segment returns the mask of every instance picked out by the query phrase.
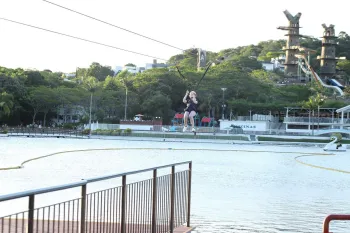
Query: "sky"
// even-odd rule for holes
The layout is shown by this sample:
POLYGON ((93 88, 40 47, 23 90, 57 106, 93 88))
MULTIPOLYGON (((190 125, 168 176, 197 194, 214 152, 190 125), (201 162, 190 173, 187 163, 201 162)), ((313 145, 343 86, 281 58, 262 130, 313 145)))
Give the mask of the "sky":
MULTIPOLYGON (((48 0, 55 3, 166 43, 182 49, 197 47, 209 51, 217 52, 223 49, 252 44, 256 44, 261 41, 283 39, 285 31, 277 30, 277 26, 287 26, 288 22, 283 13, 287 8, 292 14, 303 13, 300 20, 301 34, 318 37, 322 36, 323 31, 321 24, 334 24, 337 35, 341 30, 350 33, 350 25, 348 21, 348 11, 346 7, 348 0, 318 1, 295 0, 295 2, 282 0, 219 0, 215 1, 205 0, 130 0, 126 1, 106 0, 48 0), (329 7, 329 2, 335 5, 329 7)), ((167 60, 174 55, 183 53, 180 50, 160 44, 101 23, 58 7, 41 0, 0 0, 0 18, 4 18, 94 41, 137 52, 150 55, 151 57, 142 56, 54 34, 5 21, 0 19, 0 66, 11 68, 35 69, 40 70, 49 69, 53 71, 74 72, 77 67, 87 67, 93 62, 112 67, 133 63, 139 66, 143 66, 147 63, 152 63, 154 57, 167 60)))

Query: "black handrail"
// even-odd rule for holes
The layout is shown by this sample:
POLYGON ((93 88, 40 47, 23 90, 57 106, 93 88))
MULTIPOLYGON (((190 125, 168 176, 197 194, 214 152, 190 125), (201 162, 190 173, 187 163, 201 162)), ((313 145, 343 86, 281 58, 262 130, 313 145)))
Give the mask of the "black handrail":
MULTIPOLYGON (((121 196, 120 211, 120 229, 122 233, 126 232, 127 224, 131 224, 134 228, 137 224, 127 222, 127 208, 131 208, 136 214, 139 209, 135 208, 136 202, 131 203, 127 202, 128 196, 127 192, 128 188, 126 181, 128 175, 130 175, 153 171, 152 188, 151 194, 152 198, 151 207, 152 211, 150 225, 152 233, 156 233, 160 225, 157 221, 158 215, 158 204, 161 203, 157 198, 160 185, 157 180, 157 170, 171 167, 171 174, 169 174, 168 179, 170 190, 169 194, 170 202, 170 216, 169 223, 166 232, 174 233, 174 228, 185 222, 179 222, 181 218, 175 217, 179 214, 174 210, 177 208, 183 208, 187 210, 187 216, 183 215, 184 219, 187 223, 187 227, 190 227, 191 191, 192 161, 187 161, 144 169, 87 179, 78 182, 32 190, 14 193, 0 196, 0 202, 12 200, 20 198, 28 197, 28 210, 24 212, 20 213, 23 216, 21 221, 22 229, 27 228, 27 233, 33 233, 38 230, 38 221, 42 221, 42 226, 46 223, 48 230, 51 222, 54 227, 55 221, 50 222, 50 206, 37 208, 35 206, 36 195, 73 188, 81 187, 81 196, 77 203, 76 210, 74 202, 77 200, 66 201, 68 204, 68 219, 67 224, 72 223, 69 219, 69 205, 72 201, 72 217, 75 213, 80 215, 79 227, 81 233, 86 233, 88 207, 91 213, 91 197, 96 203, 95 194, 87 194, 87 184, 99 181, 122 177, 122 186, 118 187, 121 196), (188 164, 187 177, 186 179, 183 172, 175 173, 175 166, 188 164), (35 219, 35 212, 37 217, 41 208, 43 217, 45 208, 48 208, 48 218, 40 220, 35 219), (25 225, 24 221, 25 212, 29 215, 25 225), (175 205, 176 199, 182 200, 175 205), (182 194, 177 193, 182 191, 182 194), (90 197, 90 202, 87 201, 90 197), (177 190, 179 187, 180 191, 177 190)), ((100 211, 113 207, 107 205, 112 205, 110 201, 116 202, 115 197, 110 196, 116 194, 116 187, 114 191, 108 190, 100 191, 97 195, 98 201, 102 206, 102 192, 104 192, 103 197, 107 200, 100 211)), ((15 228, 17 232, 19 213, 1 218, 0 231, 11 232, 11 216, 14 216, 15 222, 15 228)), ((137 195, 141 195, 140 187, 138 185, 135 191, 135 186, 131 186, 132 193, 134 192, 133 196, 137 195)), ((60 207, 61 203, 53 205, 53 212, 51 216, 54 216, 55 210, 55 206, 58 205, 58 213, 60 213, 60 207)), ((145 187, 150 187, 151 182, 147 180, 142 182, 148 182, 145 187)), ((147 188, 142 192, 146 193, 147 188)), ((180 213, 185 213, 183 209, 180 213)), ((66 221, 65 216, 62 221, 66 221)), ((167 189, 162 188, 163 191, 167 189)))

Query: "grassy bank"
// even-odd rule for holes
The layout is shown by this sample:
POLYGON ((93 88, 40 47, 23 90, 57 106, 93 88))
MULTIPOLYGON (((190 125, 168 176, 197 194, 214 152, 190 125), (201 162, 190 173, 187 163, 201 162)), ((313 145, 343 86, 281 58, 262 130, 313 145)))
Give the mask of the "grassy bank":
POLYGON ((187 139, 198 139, 229 140, 237 140, 248 141, 248 138, 243 136, 233 135, 229 135, 225 136, 221 135, 212 135, 198 134, 195 136, 192 134, 184 134, 178 133, 180 134, 159 133, 133 133, 135 132, 127 133, 121 133, 99 132, 97 133, 95 131, 92 135, 109 136, 113 136, 134 137, 142 137, 163 138, 167 138, 182 139, 180 138, 187 139))
MULTIPOLYGON (((293 138, 284 138, 266 137, 260 137, 259 135, 258 140, 259 141, 268 141, 285 142, 302 142, 319 143, 327 143, 331 141, 329 140, 315 139, 311 139, 299 138, 301 139, 293 138)), ((350 144, 350 140, 343 139, 341 142, 341 143, 346 144, 350 144)))

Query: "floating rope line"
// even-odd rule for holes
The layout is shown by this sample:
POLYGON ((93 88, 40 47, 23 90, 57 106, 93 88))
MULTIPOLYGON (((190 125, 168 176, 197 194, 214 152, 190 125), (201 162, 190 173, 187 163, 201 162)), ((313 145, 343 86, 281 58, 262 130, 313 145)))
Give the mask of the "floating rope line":
POLYGON ((178 148, 105 148, 101 149, 90 149, 70 150, 52 153, 46 155, 40 156, 23 161, 19 166, 15 166, 0 168, 0 172, 2 170, 8 170, 19 169, 24 168, 24 165, 30 162, 41 159, 49 157, 56 155, 70 153, 78 152, 99 151, 104 151, 131 150, 168 150, 189 151, 202 151, 223 152, 244 152, 265 153, 290 154, 303 154, 302 156, 319 156, 317 155, 323 156, 327 155, 331 155, 333 154, 321 153, 315 153, 293 152, 281 152, 277 151, 259 150, 246 150, 224 149, 203 149, 197 148, 199 149, 193 148, 186 149, 178 148))
MULTIPOLYGON (((321 156, 321 154, 317 155, 301 155, 294 158, 296 162, 297 162, 304 165, 315 168, 331 171, 339 172, 343 173, 350 174, 350 171, 349 171, 333 168, 320 166, 307 163, 303 162, 299 160, 298 159, 298 158, 310 156, 321 156)), ((324 154, 324 156, 335 155, 333 154, 324 154)))

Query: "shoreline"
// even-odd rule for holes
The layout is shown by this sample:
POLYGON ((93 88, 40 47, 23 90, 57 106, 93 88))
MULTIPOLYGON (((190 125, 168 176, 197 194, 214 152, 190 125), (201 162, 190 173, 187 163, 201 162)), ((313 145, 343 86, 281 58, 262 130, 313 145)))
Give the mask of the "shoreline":
MULTIPOLYGON (((144 132, 140 133, 134 133, 127 135, 105 135, 103 134, 87 136, 67 135, 63 134, 59 135, 46 135, 35 134, 23 135, 10 133, 6 138, 15 137, 42 138, 59 138, 82 139, 116 140, 135 141, 144 141, 167 142, 177 142, 200 143, 227 144, 265 144, 282 145, 286 144, 295 145, 325 145, 330 141, 329 137, 311 136, 274 135, 244 134, 226 135, 228 134, 218 134, 214 135, 210 134, 197 134, 196 136, 192 133, 165 133, 144 132)), ((350 144, 350 139, 344 137, 341 142, 349 148, 350 144)))

